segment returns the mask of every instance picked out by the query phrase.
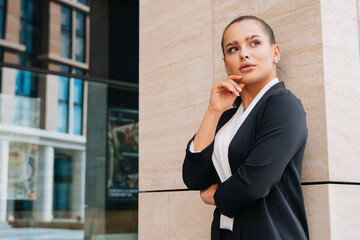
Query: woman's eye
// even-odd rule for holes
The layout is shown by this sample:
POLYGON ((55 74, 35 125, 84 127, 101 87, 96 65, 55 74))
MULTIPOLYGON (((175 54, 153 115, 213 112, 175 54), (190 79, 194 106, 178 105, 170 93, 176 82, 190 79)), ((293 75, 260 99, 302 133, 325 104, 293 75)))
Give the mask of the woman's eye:
POLYGON ((257 41, 252 41, 254 42, 250 42, 252 43, 249 45, 254 46, 261 44, 257 41))
POLYGON ((236 47, 231 47, 233 48, 229 48, 228 52, 230 53, 234 53, 237 49, 236 47))

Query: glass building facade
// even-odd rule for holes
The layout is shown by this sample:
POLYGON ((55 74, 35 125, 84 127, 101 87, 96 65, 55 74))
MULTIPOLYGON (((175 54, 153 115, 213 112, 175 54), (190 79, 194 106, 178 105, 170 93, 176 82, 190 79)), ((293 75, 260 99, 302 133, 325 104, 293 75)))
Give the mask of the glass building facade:
MULTIPOLYGON (((137 239, 138 220, 138 93, 137 74, 130 78, 110 73, 118 64, 112 56, 125 53, 110 49, 110 42, 106 51, 98 50, 99 32, 111 28, 109 12, 114 1, 58 0, 0 0, 0 229, 0 239, 137 239), (97 19, 107 19, 100 26, 97 19)), ((132 3, 131 11, 138 14, 138 1, 128 1, 132 3)), ((133 35, 138 39, 138 28, 133 35)), ((138 66, 138 58, 132 65, 138 66)), ((112 34, 103 32, 104 37, 112 34)), ((108 42, 119 41, 107 39, 108 42)))

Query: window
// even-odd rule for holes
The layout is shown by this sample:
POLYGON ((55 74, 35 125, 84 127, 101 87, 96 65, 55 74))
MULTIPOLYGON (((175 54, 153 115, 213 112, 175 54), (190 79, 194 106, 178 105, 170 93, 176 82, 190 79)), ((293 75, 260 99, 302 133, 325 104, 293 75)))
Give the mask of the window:
POLYGON ((20 43, 26 46, 26 51, 19 54, 19 64, 27 66, 37 66, 38 64, 37 55, 41 54, 40 53, 41 46, 40 23, 41 15, 40 10, 41 6, 40 1, 36 0, 21 0, 20 30, 20 43))
POLYGON ((35 98, 37 97, 37 75, 29 71, 22 70, 18 70, 16 78, 16 85, 15 92, 17 96, 15 98, 15 106, 14 110, 13 123, 16 125, 31 127, 39 127, 32 117, 34 112, 37 107, 38 103, 35 98))
POLYGON ((5 22, 6 11, 5 0, 0 0, 0 38, 4 38, 5 22))
POLYGON ((78 2, 83 4, 86 5, 87 5, 87 0, 78 0, 78 2))
MULTIPOLYGON (((5 21, 6 11, 5 0, 0 0, 0 38, 4 38, 5 28, 5 21)), ((4 48, 0 47, 0 62, 3 62, 3 49, 4 48)), ((0 89, 1 91, 2 79, 2 67, 0 70, 0 89)))
POLYGON ((66 58, 73 59, 80 62, 85 62, 85 35, 86 30, 85 25, 86 14, 71 9, 67 7, 62 6, 61 11, 61 43, 60 52, 61 56, 66 58), (73 44, 75 44, 74 52, 72 52, 73 48, 73 44), (75 31, 73 36, 73 27, 75 31), (73 14, 73 10, 75 14, 73 14))
MULTIPOLYGON (((82 135, 83 106, 83 80, 79 79, 65 77, 59 76, 58 96, 57 127, 58 131, 61 132, 82 135)), ((71 71, 70 67, 65 65, 61 65, 60 69, 62 72, 66 72, 70 73, 71 71)), ((77 75, 83 75, 85 71, 78 69, 73 69, 77 75)))
MULTIPOLYGON (((81 135, 82 133, 82 120, 83 100, 83 81, 80 79, 74 79, 74 89, 73 94, 74 92, 73 103, 73 134, 81 135)), ((77 75, 83 75, 84 71, 79 69, 75 69, 77 75)))
POLYGON ((53 203, 54 217, 59 218, 70 218, 69 211, 71 211, 71 203, 72 175, 72 161, 71 157, 66 155, 60 154, 56 154, 55 158, 54 167, 54 186, 53 197, 54 201, 53 203))
POLYGON ((85 62, 85 15, 81 13, 77 12, 76 13, 76 60, 78 61, 85 62))
MULTIPOLYGON (((0 67, 0 91, 1 93, 2 85, 2 67, 0 67)), ((0 62, 3 62, 3 49, 4 48, 0 47, 0 62)))
MULTIPOLYGON (((19 54, 19 64, 22 65, 29 66, 36 65, 37 61, 36 57, 39 51, 39 36, 38 32, 40 26, 37 20, 39 16, 39 4, 36 4, 34 9, 34 2, 39 3, 35 0, 21 0, 21 14, 20 37, 20 43, 26 45, 26 51, 19 54)), ((37 87, 38 83, 37 76, 38 75, 32 74, 28 71, 18 70, 16 78, 16 95, 24 96, 29 97, 37 97, 37 87)))
POLYGON ((69 8, 62 6, 61 11, 61 38, 60 53, 62 57, 71 58, 71 12, 70 8, 69 8))
MULTIPOLYGON (((19 53, 19 64, 27 66, 37 66, 38 64, 37 56, 40 52, 41 43, 40 38, 40 23, 39 19, 41 18, 40 9, 41 5, 39 0, 21 0, 20 24, 19 39, 21 44, 25 45, 26 49, 25 52, 19 53)), ((39 102, 35 99, 38 95, 38 75, 29 71, 21 70, 17 70, 15 92, 16 96, 14 101, 15 107, 13 120, 13 124, 29 127, 37 128, 39 123, 35 120, 38 112, 39 102)))
MULTIPOLYGON (((60 132, 64 132, 64 133, 68 132, 68 119, 69 99, 69 78, 67 77, 59 76, 58 87, 58 98, 57 119, 57 130, 60 132)), ((63 72, 69 72, 70 67, 63 65, 60 66, 60 71, 63 72)))
POLYGON ((20 43, 25 45, 26 47, 26 52, 32 53, 32 47, 33 27, 33 2, 30 0, 22 0, 21 3, 21 16, 20 37, 20 43))
POLYGON ((18 73, 16 79, 16 89, 15 91, 16 95, 31 97, 36 97, 37 95, 37 76, 28 71, 22 70, 18 70, 18 73))

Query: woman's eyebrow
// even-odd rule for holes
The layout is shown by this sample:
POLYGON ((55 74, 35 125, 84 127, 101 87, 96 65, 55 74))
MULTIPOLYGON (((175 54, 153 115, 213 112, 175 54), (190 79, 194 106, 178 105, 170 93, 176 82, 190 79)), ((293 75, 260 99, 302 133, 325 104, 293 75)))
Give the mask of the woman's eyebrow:
MULTIPOLYGON (((249 36, 245 38, 245 42, 246 41, 250 40, 256 37, 262 38, 261 37, 261 36, 255 34, 250 36, 249 36)), ((224 47, 227 48, 229 46, 238 44, 238 41, 234 41, 229 43, 224 47)))
POLYGON ((258 35, 252 35, 245 38, 246 41, 253 39, 252 38, 258 37, 262 38, 258 35))
POLYGON ((238 41, 234 41, 229 43, 224 47, 227 48, 229 46, 233 45, 238 44, 238 41))

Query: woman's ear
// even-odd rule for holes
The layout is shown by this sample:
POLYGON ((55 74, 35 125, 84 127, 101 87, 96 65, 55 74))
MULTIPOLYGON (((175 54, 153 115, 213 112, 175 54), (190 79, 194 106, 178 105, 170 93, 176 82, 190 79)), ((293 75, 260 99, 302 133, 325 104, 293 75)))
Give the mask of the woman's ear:
POLYGON ((275 44, 274 47, 274 58, 278 58, 276 59, 280 60, 280 50, 279 45, 275 44))

